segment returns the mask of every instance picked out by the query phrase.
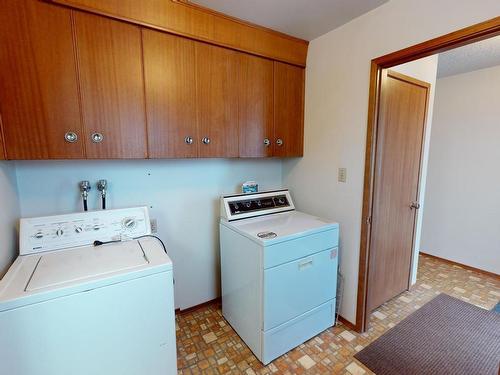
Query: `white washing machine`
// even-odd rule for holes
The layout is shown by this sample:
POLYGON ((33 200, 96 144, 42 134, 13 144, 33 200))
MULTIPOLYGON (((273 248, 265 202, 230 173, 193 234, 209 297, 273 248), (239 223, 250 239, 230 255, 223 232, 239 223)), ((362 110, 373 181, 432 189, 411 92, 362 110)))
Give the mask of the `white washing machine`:
POLYGON ((155 375, 176 374, 176 358, 172 263, 160 241, 152 237, 147 207, 139 207, 25 219, 20 221, 20 254, 0 283, 0 373, 16 375, 155 375))
POLYGON ((296 211, 288 189, 278 191, 221 197, 220 230, 221 252, 222 303, 223 315, 260 361, 266 364, 333 325, 335 320, 335 306, 337 281, 339 224, 296 211))

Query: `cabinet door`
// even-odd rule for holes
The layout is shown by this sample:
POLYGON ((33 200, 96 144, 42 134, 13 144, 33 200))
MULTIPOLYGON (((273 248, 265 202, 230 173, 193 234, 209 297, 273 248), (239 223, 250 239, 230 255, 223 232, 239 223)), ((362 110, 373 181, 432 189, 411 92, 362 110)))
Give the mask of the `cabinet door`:
POLYGON ((81 140, 82 130, 77 84, 75 54, 72 37, 71 15, 68 9, 33 0, 10 0, 2 2, 2 10, 0 14, 0 103, 3 123, 7 158, 14 159, 84 158, 84 148, 81 140), (65 133, 74 132, 78 139, 72 143, 65 140, 65 133))
POLYGON ((304 69, 296 66, 278 62, 274 62, 274 122, 275 132, 274 155, 285 157, 303 155, 303 129, 304 107, 304 69))
POLYGON ((197 112, 197 120, 199 128, 199 137, 207 141, 200 144, 199 155, 203 157, 237 157, 239 145, 238 137, 239 133, 238 126, 238 52, 202 43, 196 43, 195 47, 196 55, 196 72, 197 88, 196 92, 197 112))
POLYGON ((239 127, 240 131, 239 140, 239 153, 240 157, 261 157, 272 156, 273 126, 273 61, 245 54, 240 54, 239 113, 239 127))
POLYGON ((197 132, 195 91, 196 93, 195 66, 195 46, 192 40, 154 31, 143 29, 143 44, 148 132, 149 157, 154 158, 197 157, 199 141, 197 132))
POLYGON ((143 158, 147 157, 144 88, 141 43, 141 32, 139 27, 101 17, 75 11, 76 39, 79 65, 83 118, 86 131, 86 149, 88 158, 143 158))

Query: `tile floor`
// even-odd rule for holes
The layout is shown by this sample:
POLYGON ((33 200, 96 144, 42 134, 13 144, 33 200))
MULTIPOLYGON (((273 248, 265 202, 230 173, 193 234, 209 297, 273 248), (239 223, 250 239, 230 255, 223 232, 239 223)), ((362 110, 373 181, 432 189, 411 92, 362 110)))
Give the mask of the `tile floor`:
POLYGON ((500 280, 431 258, 421 255, 419 264, 418 281, 411 289, 383 305, 374 312, 370 319, 370 328, 365 334, 358 334, 341 324, 325 331, 297 348, 277 359, 267 366, 262 365, 223 318, 219 304, 214 304, 191 312, 177 315, 178 374, 290 374, 342 374, 353 375, 372 374, 369 370, 353 358, 354 354, 438 294, 443 292, 487 309, 492 309, 500 299, 500 280))

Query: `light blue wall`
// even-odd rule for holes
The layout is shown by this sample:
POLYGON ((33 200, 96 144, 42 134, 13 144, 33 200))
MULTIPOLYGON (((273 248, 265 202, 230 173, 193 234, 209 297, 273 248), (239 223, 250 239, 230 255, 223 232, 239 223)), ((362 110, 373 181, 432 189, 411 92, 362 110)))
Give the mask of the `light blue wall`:
POLYGON ((281 159, 258 160, 224 159, 198 159, 190 160, 84 161, 61 161, 15 162, 21 213, 23 217, 46 215, 70 212, 82 209, 78 186, 80 180, 87 179, 93 184, 89 204, 90 209, 98 208, 99 201, 94 183, 103 177, 109 181, 109 208, 145 205, 150 207, 151 216, 158 220, 159 236, 165 241, 174 264, 176 296, 176 307, 185 308, 216 298, 219 294, 219 261, 218 224, 219 210, 218 199, 221 194, 239 192, 241 183, 247 180, 257 180, 261 189, 281 188, 281 159))
POLYGON ((14 166, 11 162, 0 162, 0 279, 7 270, 14 258, 17 252, 17 222, 19 215, 19 209, 16 185, 16 180, 14 166))

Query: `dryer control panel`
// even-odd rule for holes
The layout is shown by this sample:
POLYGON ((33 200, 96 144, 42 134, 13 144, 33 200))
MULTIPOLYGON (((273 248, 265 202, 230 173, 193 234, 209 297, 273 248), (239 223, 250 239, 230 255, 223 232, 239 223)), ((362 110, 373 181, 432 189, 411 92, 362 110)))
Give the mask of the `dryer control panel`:
POLYGON ((136 207, 132 208, 92 211, 61 215, 20 219, 20 255, 24 255, 67 248, 90 245, 96 240, 102 242, 133 238, 151 234, 151 225, 147 207, 136 207))
POLYGON ((221 217, 229 221, 241 219, 294 210, 294 206, 290 194, 288 190, 280 190, 276 191, 270 191, 266 192, 225 196, 221 198, 221 217))

